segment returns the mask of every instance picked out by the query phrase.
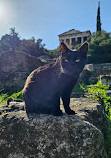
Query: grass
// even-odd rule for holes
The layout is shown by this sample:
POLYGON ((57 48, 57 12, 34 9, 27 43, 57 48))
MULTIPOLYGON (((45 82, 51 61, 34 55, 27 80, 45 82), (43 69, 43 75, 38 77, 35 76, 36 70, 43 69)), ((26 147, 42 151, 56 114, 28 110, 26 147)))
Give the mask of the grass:
POLYGON ((111 96, 108 96, 106 91, 109 90, 110 90, 110 86, 108 85, 105 86, 103 85, 99 82, 98 83, 94 85, 94 88, 93 86, 89 88, 84 88, 82 85, 81 88, 85 91, 90 92, 93 94, 88 97, 91 97, 99 101, 104 108, 104 109, 106 116, 106 128, 105 139, 104 137, 105 141, 106 150, 108 154, 108 158, 111 158, 111 96))
MULTIPOLYGON (((101 84, 100 83, 99 81, 98 83, 94 85, 94 88, 93 86, 89 88, 84 88, 84 84, 82 83, 77 83, 79 84, 75 87, 74 92, 90 92, 93 94, 88 97, 91 97, 97 100, 101 103, 104 108, 104 109, 106 116, 106 129, 105 140, 105 144, 108 155, 109 158, 111 158, 111 96, 108 96, 106 91, 109 90, 110 90, 110 86, 108 85, 105 86, 101 84)), ((0 104, 6 104, 7 99, 10 97, 11 97, 16 101, 23 101, 22 94, 22 90, 17 90, 13 89, 9 90, 4 89, 0 90, 0 104)))
POLYGON ((7 100, 7 99, 11 97, 12 98, 16 101, 23 101, 22 94, 22 90, 18 91, 20 90, 13 89, 9 90, 11 89, 4 89, 0 90, 0 105, 5 104, 6 104, 7 100))
POLYGON ((110 90, 111 90, 111 87, 108 85, 105 86, 103 85, 99 82, 93 86, 93 84, 91 87, 87 88, 84 86, 84 83, 79 82, 76 87, 75 87, 73 91, 76 92, 89 92, 93 94, 89 95, 89 97, 93 98, 99 101, 103 107, 106 115, 106 132, 104 137, 106 150, 108 155, 108 158, 111 158, 111 96, 108 96, 107 91, 110 90))
POLYGON ((73 91, 76 92, 85 92, 86 90, 84 87, 84 83, 80 82, 76 85, 76 86, 73 91))

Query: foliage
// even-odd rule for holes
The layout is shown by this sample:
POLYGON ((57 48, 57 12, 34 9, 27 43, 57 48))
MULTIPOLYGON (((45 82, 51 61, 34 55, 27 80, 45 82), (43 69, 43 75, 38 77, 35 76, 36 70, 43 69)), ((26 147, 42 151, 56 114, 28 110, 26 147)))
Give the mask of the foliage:
POLYGON ((7 99, 11 97, 12 98, 16 101, 23 101, 22 94, 22 90, 20 91, 18 91, 14 89, 9 90, 3 89, 1 90, 0 91, 0 104, 6 104, 7 99))
POLYGON ((92 97, 96 99, 101 103, 104 108, 106 115, 106 129, 105 140, 106 148, 108 155, 108 157, 111 157, 111 96, 108 96, 107 94, 107 90, 111 89, 110 88, 110 86, 108 85, 104 86, 98 82, 94 87, 88 88, 87 89, 88 92, 92 92, 94 94, 89 97, 92 97))
POLYGON ((2 37, 0 41, 0 53, 7 53, 8 51, 12 51, 17 53, 18 52, 24 52, 29 54, 33 56, 39 56, 44 54, 45 52, 45 47, 44 49, 45 44, 42 44, 42 39, 38 38, 40 39, 35 40, 35 39, 33 36, 32 38, 27 40, 25 39, 21 40, 19 35, 15 30, 15 28, 11 28, 10 31, 10 33, 3 36, 2 37))
POLYGON ((57 47, 57 49, 51 50, 46 50, 46 53, 52 58, 57 58, 61 55, 60 52, 60 47, 57 47))
POLYGON ((0 104, 4 103, 8 98, 8 95, 6 94, 1 94, 0 97, 0 104))
MULTIPOLYGON (((33 37, 30 39, 21 39, 19 35, 16 31, 15 28, 11 28, 10 31, 10 33, 3 36, 2 37, 0 41, 0 53, 7 53, 8 51, 12 51, 16 53, 19 52, 23 52, 29 54, 33 56, 38 56, 36 57, 47 54, 51 58, 55 60, 56 57, 57 59, 60 55, 60 47, 59 47, 56 49, 52 50, 48 50, 44 48, 45 46, 45 44, 42 44, 42 39, 38 38, 40 39, 35 40, 35 38, 33 37)), ((111 59, 111 34, 106 32, 103 29, 101 32, 101 35, 98 36, 98 33, 92 33, 91 38, 88 39, 89 44, 88 61, 87 63, 91 63, 95 64, 102 63, 110 63, 111 59)), ((71 48, 73 49, 77 49, 79 48, 81 44, 78 44, 71 48)))
POLYGON ((14 51, 15 49, 21 45, 21 41, 19 36, 18 33, 15 32, 15 28, 11 28, 10 30, 10 34, 7 34, 3 36, 2 37, 0 41, 0 52, 4 52, 12 50, 14 51))
POLYGON ((34 37, 31 38, 33 39, 25 40, 25 38, 22 42, 22 44, 17 51, 21 51, 29 54, 33 56, 37 56, 44 55, 45 51, 44 47, 45 45, 46 44, 42 44, 42 39, 38 39, 36 42, 34 37))
POLYGON ((14 93, 10 96, 8 97, 12 97, 15 101, 21 101, 22 102, 23 101, 22 94, 22 90, 19 92, 14 93))
POLYGON ((106 148, 108 155, 109 158, 111 157, 111 96, 108 96, 107 91, 108 90, 110 90, 111 89, 109 85, 103 86, 105 85, 103 85, 99 82, 93 86, 93 84, 91 87, 87 88, 83 85, 85 84, 81 82, 79 82, 74 90, 74 92, 90 92, 93 94, 88 97, 90 97, 95 99, 99 101, 103 107, 106 115, 106 127, 105 142, 106 148))
POLYGON ((78 83, 74 89, 73 91, 76 92, 85 92, 86 90, 84 87, 84 83, 82 82, 78 82, 78 83))
POLYGON ((100 35, 101 33, 101 26, 100 13, 100 1, 99 3, 97 13, 97 31, 100 35))
POLYGON ((88 63, 98 64, 101 63, 110 63, 111 59, 111 34, 106 32, 103 30, 102 32, 101 30, 101 35, 99 36, 95 33, 94 32, 91 36, 91 41, 89 43, 88 60, 88 63))
MULTIPOLYGON (((105 32, 107 31, 102 30, 101 33, 101 35, 99 31, 92 33, 91 37, 88 38, 89 47, 88 54, 88 58, 87 62, 88 64, 92 63, 93 64, 106 63, 110 63, 111 59, 111 33, 105 32)), ((60 55, 60 47, 56 48, 58 49, 52 50, 47 50, 47 54, 51 56, 50 57, 54 58, 58 58, 60 55)), ((76 45, 71 48, 72 50, 77 49, 82 45, 80 44, 78 44, 76 45)))

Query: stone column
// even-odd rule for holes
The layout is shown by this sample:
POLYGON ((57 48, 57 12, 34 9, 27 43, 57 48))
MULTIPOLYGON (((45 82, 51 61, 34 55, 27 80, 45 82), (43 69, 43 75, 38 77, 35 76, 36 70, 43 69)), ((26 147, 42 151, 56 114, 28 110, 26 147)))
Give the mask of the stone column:
POLYGON ((79 37, 75 37, 75 42, 77 42, 78 38, 79 37))
POLYGON ((72 46, 72 41, 70 37, 69 42, 69 46, 72 46))
POLYGON ((84 37, 81 37, 81 43, 85 42, 84 41, 84 37))
POLYGON ((66 39, 64 39, 64 44, 66 44, 66 39))

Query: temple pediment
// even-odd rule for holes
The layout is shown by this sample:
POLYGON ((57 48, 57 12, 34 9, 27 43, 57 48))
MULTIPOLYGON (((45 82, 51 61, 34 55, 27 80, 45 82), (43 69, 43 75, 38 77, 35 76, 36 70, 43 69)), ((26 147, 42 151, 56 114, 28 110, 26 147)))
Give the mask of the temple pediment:
POLYGON ((59 36, 59 41, 60 43, 63 42, 68 46, 71 47, 75 46, 76 44, 80 44, 86 41, 90 38, 91 32, 89 30, 82 32, 78 30, 73 29, 71 30, 70 30, 61 34, 57 35, 59 36))
POLYGON ((82 33, 80 31, 73 29, 71 30, 70 30, 61 34, 57 35, 60 36, 73 34, 82 33))

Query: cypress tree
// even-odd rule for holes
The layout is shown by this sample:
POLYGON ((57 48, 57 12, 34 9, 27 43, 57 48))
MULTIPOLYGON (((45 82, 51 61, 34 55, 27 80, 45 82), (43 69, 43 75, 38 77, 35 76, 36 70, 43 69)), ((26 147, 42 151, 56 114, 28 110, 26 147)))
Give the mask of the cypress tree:
POLYGON ((98 4, 97 17, 97 28, 96 33, 97 31, 100 35, 101 31, 101 25, 100 12, 100 2, 99 0, 98 4))

